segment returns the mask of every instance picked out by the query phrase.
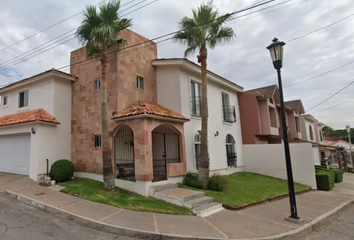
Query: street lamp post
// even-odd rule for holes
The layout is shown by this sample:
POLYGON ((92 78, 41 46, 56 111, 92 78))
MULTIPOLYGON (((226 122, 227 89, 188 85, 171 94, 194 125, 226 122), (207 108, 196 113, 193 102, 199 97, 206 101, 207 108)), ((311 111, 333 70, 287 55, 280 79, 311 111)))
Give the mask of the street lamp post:
POLYGON ((350 159, 352 166, 354 166, 352 156, 352 149, 351 136, 350 131, 351 129, 349 125, 348 126, 347 124, 346 129, 348 135, 348 139, 350 144, 350 154, 349 152, 350 159))
POLYGON ((283 130, 284 148, 287 173, 288 184, 290 204, 290 208, 291 212, 290 219, 299 220, 296 203, 294 186, 292 170, 290 152, 287 132, 287 128, 285 114, 285 110, 283 94, 282 82, 281 77, 281 73, 280 69, 282 68, 283 52, 283 47, 285 44, 284 42, 280 42, 277 38, 274 38, 273 41, 267 48, 270 52, 274 67, 277 71, 278 81, 279 92, 280 96, 281 110, 281 115, 283 130))

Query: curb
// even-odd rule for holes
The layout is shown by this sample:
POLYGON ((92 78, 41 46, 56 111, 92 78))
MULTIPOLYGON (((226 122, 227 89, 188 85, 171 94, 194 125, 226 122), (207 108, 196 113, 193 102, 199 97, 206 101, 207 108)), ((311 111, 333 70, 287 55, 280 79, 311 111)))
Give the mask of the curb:
MULTIPOLYGON (((10 196, 10 197, 33 207, 56 214, 57 215, 85 226, 102 231, 125 236, 153 240, 170 240, 193 239, 216 240, 227 239, 225 238, 213 238, 193 236, 172 234, 167 234, 156 232, 147 231, 112 225, 94 220, 72 213, 60 208, 52 206, 16 193, 8 190, 4 193, 10 196)), ((327 224, 334 219, 336 219, 343 212, 350 207, 354 203, 354 199, 346 202, 328 212, 305 224, 297 228, 287 232, 272 236, 256 238, 242 239, 232 239, 235 240, 296 240, 327 224)))

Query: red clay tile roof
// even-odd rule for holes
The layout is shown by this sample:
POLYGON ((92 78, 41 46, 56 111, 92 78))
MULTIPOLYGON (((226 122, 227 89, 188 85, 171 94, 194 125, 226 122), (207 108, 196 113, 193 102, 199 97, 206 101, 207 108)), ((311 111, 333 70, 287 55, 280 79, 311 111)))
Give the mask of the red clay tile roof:
POLYGON ((61 124, 60 123, 55 117, 51 116, 48 112, 41 108, 41 109, 32 110, 18 113, 4 116, 0 118, 0 127, 3 126, 13 125, 18 124, 32 122, 38 121, 57 124, 61 124))
POLYGON ((119 113, 113 116, 112 119, 116 119, 133 116, 141 115, 145 114, 159 116, 168 118, 172 118, 182 120, 188 121, 191 120, 187 118, 182 115, 156 103, 155 103, 139 100, 139 101, 128 107, 119 113))
POLYGON ((68 73, 52 68, 52 69, 42 72, 27 78, 17 81, 10 83, 2 87, 0 87, 0 89, 4 89, 11 86, 16 85, 16 84, 24 82, 33 78, 49 72, 54 72, 67 75, 68 76, 74 77, 77 78, 77 77, 68 73))

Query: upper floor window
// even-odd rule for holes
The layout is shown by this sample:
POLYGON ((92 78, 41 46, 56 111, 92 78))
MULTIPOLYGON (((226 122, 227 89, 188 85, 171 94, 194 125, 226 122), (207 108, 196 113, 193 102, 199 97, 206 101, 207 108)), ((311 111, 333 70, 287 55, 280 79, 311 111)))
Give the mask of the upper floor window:
POLYGON ((323 141, 322 130, 320 128, 319 133, 320 141, 322 142, 323 141))
POLYGON ((229 94, 226 93, 222 93, 222 102, 223 120, 225 122, 236 122, 236 119, 235 106, 230 106, 230 103, 229 94))
POLYGON ((94 142, 95 149, 96 148, 101 148, 101 135, 95 135, 94 142))
POLYGON ((94 81, 94 89, 95 91, 100 89, 101 87, 101 85, 100 78, 96 79, 94 81))
POLYGON ((4 96, 3 99, 3 106, 6 106, 8 103, 8 96, 4 96))
POLYGON ((26 107, 28 106, 29 92, 27 89, 26 91, 20 92, 19 95, 19 108, 26 107))
POLYGON ((144 78, 139 76, 137 76, 137 88, 140 89, 144 89, 144 78))
POLYGON ((314 140, 313 131, 312 127, 310 124, 309 129, 310 140, 314 140))
POLYGON ((194 81, 191 81, 191 114, 194 116, 201 116, 201 84, 194 81))

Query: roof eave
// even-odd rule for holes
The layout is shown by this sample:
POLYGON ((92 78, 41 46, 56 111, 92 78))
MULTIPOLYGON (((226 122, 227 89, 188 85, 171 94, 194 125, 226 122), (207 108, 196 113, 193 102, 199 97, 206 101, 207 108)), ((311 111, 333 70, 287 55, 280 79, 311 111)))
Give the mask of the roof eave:
MULTIPOLYGON (((157 66, 163 66, 176 65, 196 73, 200 73, 200 67, 196 64, 193 63, 186 59, 170 59, 158 60, 158 59, 154 61, 153 60, 152 65, 157 66)), ((234 90, 238 92, 243 92, 244 88, 236 84, 213 73, 209 71, 208 70, 207 75, 209 79, 222 85, 233 89, 234 90)))
POLYGON ((181 122, 183 123, 191 120, 187 119, 180 119, 176 118, 166 117, 150 114, 143 113, 145 114, 139 114, 125 117, 111 118, 112 120, 117 121, 122 121, 131 119, 144 118, 152 118, 160 120, 167 120, 177 122, 181 122))
POLYGON ((38 123, 42 124, 55 125, 60 125, 61 123, 48 122, 44 121, 40 121, 36 120, 37 121, 31 121, 20 123, 11 124, 7 125, 0 126, 0 128, 15 127, 19 125, 23 125, 21 126, 25 125, 38 124, 38 123))

